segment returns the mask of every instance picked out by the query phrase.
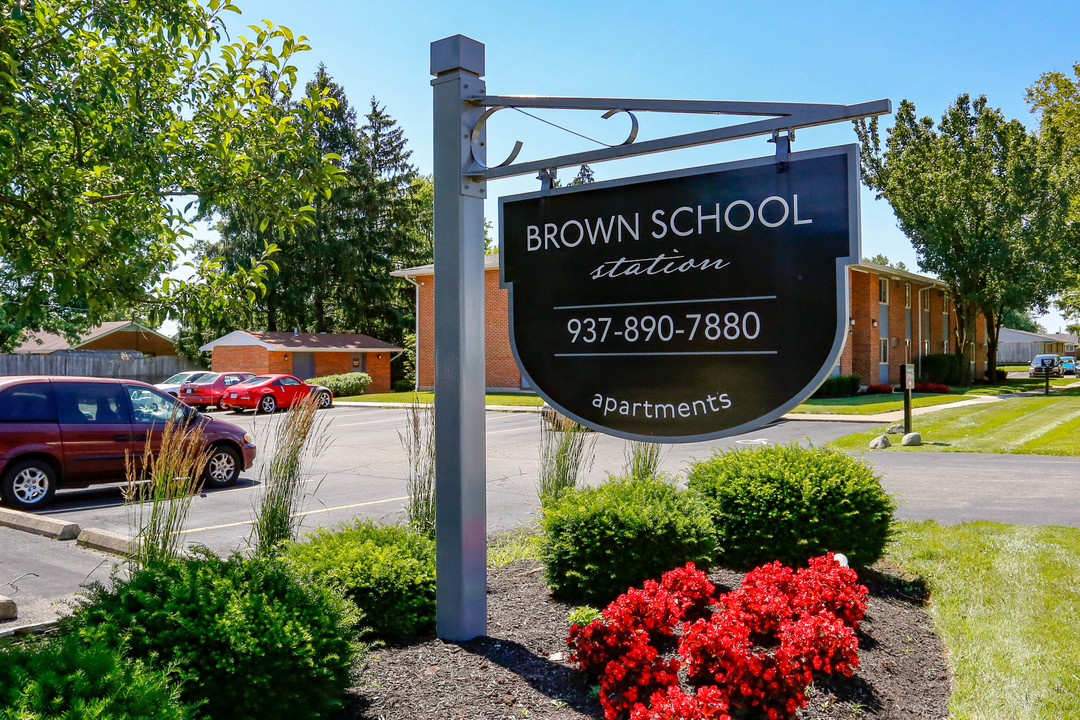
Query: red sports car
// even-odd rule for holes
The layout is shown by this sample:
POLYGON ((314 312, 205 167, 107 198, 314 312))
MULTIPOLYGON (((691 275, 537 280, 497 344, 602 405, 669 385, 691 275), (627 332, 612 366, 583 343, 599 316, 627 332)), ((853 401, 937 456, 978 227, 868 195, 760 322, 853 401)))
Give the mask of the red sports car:
POLYGON ((241 413, 248 409, 254 409, 258 412, 271 413, 278 409, 291 407, 297 400, 311 394, 316 396, 320 408, 331 407, 333 400, 333 394, 329 388, 318 385, 309 385, 290 375, 278 374, 268 374, 253 377, 229 388, 221 402, 222 406, 241 413))
POLYGON ((230 372, 228 373, 212 373, 198 378, 192 382, 184 382, 179 389, 179 399, 189 405, 205 409, 209 409, 215 406, 221 409, 225 409, 221 401, 229 388, 255 376, 252 372, 230 372))

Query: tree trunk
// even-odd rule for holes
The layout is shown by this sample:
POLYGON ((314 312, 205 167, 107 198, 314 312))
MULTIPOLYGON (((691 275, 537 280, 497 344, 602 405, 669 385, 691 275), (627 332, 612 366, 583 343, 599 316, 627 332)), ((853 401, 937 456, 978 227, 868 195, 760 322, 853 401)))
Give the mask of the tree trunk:
POLYGON ((987 335, 987 380, 992 383, 997 383, 996 369, 997 361, 996 357, 999 344, 999 337, 1003 314, 995 312, 992 308, 984 308, 984 315, 986 319, 987 335))
POLYGON ((958 357, 960 364, 960 376, 961 386, 970 387, 973 380, 971 370, 972 355, 975 334, 976 320, 979 308, 969 301, 961 301, 955 305, 957 321, 957 345, 955 353, 958 357))

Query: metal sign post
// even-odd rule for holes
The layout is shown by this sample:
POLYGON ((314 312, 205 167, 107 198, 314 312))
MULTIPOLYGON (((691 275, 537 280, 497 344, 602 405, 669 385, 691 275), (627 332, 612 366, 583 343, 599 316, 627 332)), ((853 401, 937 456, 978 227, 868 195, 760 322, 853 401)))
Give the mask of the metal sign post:
MULTIPOLYGON (((483 204, 486 180, 538 173, 549 182, 556 169, 762 135, 772 135, 779 172, 796 178, 797 155, 788 153, 796 129, 891 113, 891 102, 882 100, 850 106, 825 104, 487 95, 483 80, 485 59, 484 44, 458 34, 431 44, 434 104, 435 362, 436 436, 437 634, 444 640, 466 640, 486 633, 486 528, 484 406, 485 379, 484 256, 483 204), (628 116, 632 127, 624 142, 595 150, 514 164, 523 144, 518 142, 505 162, 487 166, 485 122, 503 108, 542 108, 603 111, 603 118, 628 116), (684 113, 709 115, 764 116, 756 120, 686 134, 637 142, 638 122, 635 112, 684 113)), ((768 227, 789 212, 792 225, 797 212, 793 191, 788 211, 786 188, 755 200, 754 211, 768 227)), ((679 321, 691 321, 699 314, 706 340, 731 328, 726 312, 686 310, 679 321)), ((739 333, 756 334, 751 317, 740 315, 739 333)), ((653 316, 657 332, 677 334, 678 329, 653 316)), ((704 398, 707 407, 723 402, 704 398)), ((744 221, 732 216, 726 220, 737 225, 744 221)), ((837 264, 835 277, 846 283, 837 264)), ((681 237, 682 226, 670 230, 681 237)), ((829 298, 836 297, 836 288, 830 288, 829 298)), ((682 415, 682 405, 672 405, 682 415)), ((625 331, 630 320, 622 318, 625 331)))
POLYGON ((900 371, 902 388, 904 395, 904 433, 909 435, 912 431, 912 394, 915 383, 915 368, 914 364, 900 364, 900 371))
POLYGON ((474 158, 470 133, 483 112, 466 102, 465 98, 484 93, 484 45, 461 35, 434 42, 431 47, 431 68, 434 99, 434 275, 436 459, 437 635, 444 640, 465 640, 486 634, 486 526, 484 288, 484 181, 466 181, 461 174, 474 158))

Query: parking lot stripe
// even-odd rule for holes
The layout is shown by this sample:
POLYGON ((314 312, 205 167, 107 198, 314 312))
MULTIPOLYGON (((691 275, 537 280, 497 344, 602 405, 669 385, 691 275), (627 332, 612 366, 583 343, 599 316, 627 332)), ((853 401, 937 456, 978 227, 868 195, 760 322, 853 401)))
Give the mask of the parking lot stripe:
POLYGON ((536 431, 537 427, 533 424, 529 424, 531 425, 520 427, 493 431, 489 431, 485 434, 490 435, 512 432, 518 432, 527 430, 532 431, 536 431))
POLYGON ((333 424, 332 427, 349 427, 361 425, 373 424, 389 422, 400 422, 400 418, 394 417, 390 418, 386 418, 379 420, 375 420, 353 423, 337 424, 333 424))
MULTIPOLYGON (((348 509, 404 500, 408 500, 410 496, 399 497, 340 506, 317 509, 294 514, 292 517, 299 517, 338 510, 348 509)), ((253 521, 249 520, 240 522, 194 528, 182 531, 181 534, 189 534, 198 532, 250 525, 253 521)))

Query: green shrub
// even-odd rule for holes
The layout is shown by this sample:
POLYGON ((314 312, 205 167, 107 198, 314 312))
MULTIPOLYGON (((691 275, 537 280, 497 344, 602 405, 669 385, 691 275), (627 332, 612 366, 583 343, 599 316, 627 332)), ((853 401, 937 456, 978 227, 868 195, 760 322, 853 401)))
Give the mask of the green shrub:
POLYGON ((392 388, 394 392, 400 393, 405 392, 412 392, 415 388, 415 380, 410 378, 408 379, 401 379, 394 381, 392 388))
POLYGON ((320 718, 341 705, 357 650, 352 634, 357 619, 355 608, 337 592, 278 561, 265 557, 220 559, 205 551, 189 559, 149 564, 125 580, 115 579, 111 588, 95 584, 63 628, 93 642, 122 643, 128 656, 164 667, 181 682, 181 698, 188 703, 206 701, 198 710, 212 719, 320 718))
POLYGON ((85 644, 75 635, 61 635, 0 650, 0 717, 4 720, 54 720, 84 718, 138 718, 142 720, 184 720, 193 715, 179 701, 178 694, 164 671, 124 657, 120 649, 100 643, 85 644))
POLYGON ((953 386, 958 385, 960 378, 960 359, 954 354, 939 353, 926 355, 922 358, 920 373, 920 379, 927 382, 938 383, 953 386))
POLYGON ((405 526, 387 525, 358 520, 337 529, 320 529, 310 535, 308 542, 291 546, 286 551, 287 560, 316 576, 342 587, 363 613, 366 624, 374 635, 385 638, 399 638, 431 633, 435 627, 435 544, 431 539, 405 526))
POLYGON ((813 394, 812 397, 817 398, 849 397, 857 395, 860 387, 860 376, 856 374, 850 375, 842 375, 832 376, 826 379, 813 394))
POLYGON ((829 551, 845 553, 854 564, 867 565, 880 558, 888 538, 895 502, 886 494, 873 470, 865 463, 836 450, 821 448, 805 448, 794 442, 788 445, 716 452, 711 458, 693 463, 688 474, 688 487, 702 496, 710 508, 718 535, 720 561, 730 565, 749 566, 775 560, 796 565, 829 551))
POLYGON ((678 490, 673 483, 662 477, 614 478, 599 487, 570 490, 543 512, 541 550, 546 580, 556 597, 573 602, 582 601, 602 607, 629 587, 690 561, 707 564, 714 553, 716 539, 707 508, 697 495, 678 490))
POLYGON ((365 390, 372 382, 371 376, 364 372, 349 373, 310 378, 304 381, 310 385, 321 385, 330 389, 335 398, 355 396, 363 394, 365 390))

